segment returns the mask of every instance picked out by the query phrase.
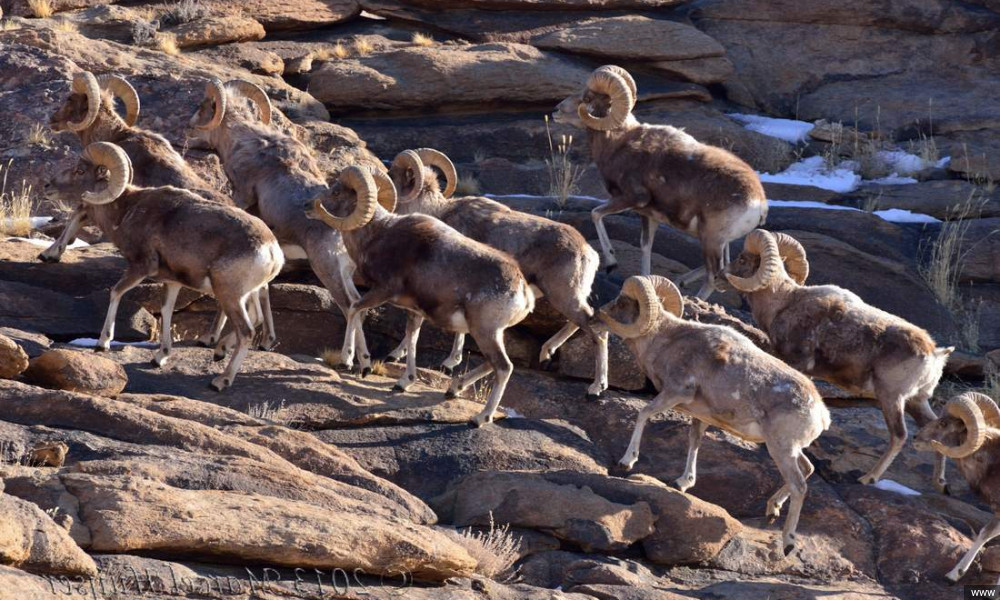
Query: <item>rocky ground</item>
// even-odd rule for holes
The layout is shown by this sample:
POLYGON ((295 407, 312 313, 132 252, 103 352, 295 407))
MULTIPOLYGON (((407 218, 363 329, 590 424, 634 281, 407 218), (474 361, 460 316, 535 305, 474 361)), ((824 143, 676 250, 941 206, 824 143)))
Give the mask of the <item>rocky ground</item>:
MULTIPOLYGON (((784 559, 763 505, 780 480, 765 450, 712 430, 701 451, 698 485, 685 495, 668 486, 683 470, 687 433, 684 418, 670 413, 648 426, 640 460, 630 477, 613 469, 649 389, 622 343, 612 340, 611 391, 597 402, 583 399, 593 362, 588 340, 572 338, 547 372, 536 363, 541 343, 562 324, 545 305, 506 337, 517 368, 503 403, 507 416, 478 431, 464 425, 480 409, 482 390, 446 402, 443 375, 424 369, 415 392, 390 393, 398 367, 386 364, 366 380, 333 370, 316 357, 339 346, 344 322, 306 267, 292 263, 271 289, 280 343, 276 353, 252 352, 233 388, 219 395, 206 386, 220 366, 191 342, 211 320, 213 301, 184 292, 174 322, 175 356, 164 370, 150 366, 161 292, 148 284, 128 294, 119 311, 117 340, 134 343, 97 356, 78 341, 96 337, 123 260, 93 229, 55 265, 35 258, 65 222, 66 210, 39 201, 36 193, 56 165, 80 151, 73 136, 49 134, 44 127, 78 69, 122 74, 136 87, 143 104, 139 124, 164 134, 221 190, 226 184, 216 156, 189 144, 182 133, 209 77, 248 79, 264 87, 279 110, 275 121, 318 148, 329 168, 419 146, 437 147, 456 159, 465 192, 480 189, 515 207, 570 223, 596 241, 588 211, 605 195, 577 131, 565 160, 580 171, 574 190, 551 185, 545 115, 602 63, 622 64, 637 77, 640 119, 682 126, 701 140, 729 147, 765 175, 772 206, 766 227, 801 239, 811 261, 810 283, 835 283, 928 329, 940 343, 959 346, 938 399, 988 378, 1000 347, 1000 169, 997 40, 1000 5, 991 0, 870 3, 638 0, 290 0, 267 2, 108 3, 101 0, 0 0, 0 149, 4 202, 26 189, 32 215, 54 217, 24 232, 0 222, 0 600, 95 598, 327 598, 331 597, 652 599, 961 598, 943 578, 989 515, 953 469, 950 497, 930 486, 931 458, 907 447, 886 476, 902 486, 862 487, 855 482, 885 448, 887 434, 880 412, 827 385, 821 390, 835 408, 833 427, 808 451, 816 467, 800 525, 802 552, 784 559), (950 268, 950 296, 926 275, 933 266, 950 268), (798 120, 755 127, 732 113, 798 120), (811 160, 824 166, 805 182, 792 176, 811 160), (916 163, 904 170, 894 162, 903 151, 916 163)), ((595 285, 594 304, 614 296, 623 277, 638 271, 638 219, 619 215, 606 220, 621 268, 595 285)), ((673 276, 701 263, 696 241, 661 226, 654 245, 654 272, 673 276)), ((687 317, 732 325, 766 347, 735 295, 717 294, 708 303, 688 302, 687 317)), ((377 357, 395 346, 404 327, 401 313, 387 308, 370 317, 366 332, 377 357)), ((420 364, 434 366, 450 349, 451 337, 427 327, 421 338, 420 364)), ((988 548, 964 583, 994 583, 1000 575, 1000 551, 988 548)))

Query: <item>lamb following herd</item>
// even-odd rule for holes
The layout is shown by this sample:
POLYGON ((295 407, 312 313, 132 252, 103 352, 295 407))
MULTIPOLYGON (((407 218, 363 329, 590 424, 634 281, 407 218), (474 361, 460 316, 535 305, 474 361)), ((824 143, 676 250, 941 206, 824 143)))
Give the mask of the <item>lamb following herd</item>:
MULTIPOLYGON (((233 189, 230 197, 213 190, 162 136, 135 126, 141 103, 133 87, 119 76, 78 73, 66 101, 50 120, 54 131, 74 131, 85 148, 75 166, 53 176, 45 192, 77 206, 60 238, 39 257, 56 262, 86 221, 95 224, 117 247, 129 265, 111 292, 111 301, 97 350, 107 350, 113 337, 116 309, 123 294, 147 278, 164 284, 160 346, 153 361, 160 367, 171 358, 171 315, 181 286, 215 296, 220 308, 211 331, 199 339, 231 362, 210 384, 220 391, 232 385, 260 325, 266 350, 276 342, 267 287, 282 269, 286 251, 305 256, 347 321, 341 361, 349 369, 357 361, 362 378, 372 369, 362 325, 368 310, 389 303, 407 311, 405 337, 389 357, 407 362, 396 388, 407 390, 416 380, 416 342, 424 319, 456 335, 453 350, 441 367, 450 375, 461 361, 465 334, 472 335, 485 361, 452 381, 446 394, 453 397, 492 372, 496 379, 484 410, 472 420, 477 427, 492 422, 513 368, 504 346, 504 331, 524 319, 543 295, 568 323, 542 346, 540 361, 548 360, 579 329, 595 341, 595 377, 587 397, 599 397, 608 387, 608 333, 622 337, 659 393, 639 414, 622 466, 630 469, 637 460, 644 425, 653 416, 670 408, 692 416, 686 469, 675 485, 683 491, 695 485, 698 447, 709 424, 766 446, 785 482, 767 502, 767 517, 777 518, 785 501, 792 500, 781 538, 786 555, 796 549, 796 528, 813 466, 803 451, 830 426, 830 416, 810 376, 877 399, 891 435, 889 449, 860 482, 877 483, 900 452, 907 438, 906 413, 921 426, 916 446, 937 452, 934 485, 945 492, 945 458, 953 458, 971 485, 991 504, 1000 498, 987 482, 1000 462, 1000 408, 986 396, 969 392, 949 401, 939 419, 929 404, 952 348, 938 348, 925 330, 864 303, 856 294, 836 286, 806 286, 809 265, 804 248, 793 237, 760 229, 767 216, 767 199, 755 170, 728 151, 701 143, 678 128, 639 123, 632 112, 637 96, 635 81, 622 67, 606 66, 593 71, 584 88, 558 105, 555 119, 585 129, 592 156, 612 199, 592 211, 606 268, 616 263, 602 218, 629 210, 641 215, 642 276, 628 277, 618 297, 595 312, 587 302, 601 258, 574 228, 479 197, 454 198, 457 169, 443 153, 431 149, 405 150, 388 167, 350 166, 335 174, 323 171, 312 148, 270 123, 273 111, 265 91, 247 81, 208 82, 203 102, 190 120, 189 133, 217 151, 233 189), (683 320, 683 297, 672 281, 650 274, 653 235, 661 222, 699 238, 706 264, 681 278, 684 284, 705 277, 699 297, 733 287, 745 296, 756 322, 769 336, 775 355, 767 354, 733 329, 683 320), (742 254, 730 262, 729 242, 746 237, 742 254), (126 106, 124 118, 115 111, 116 97, 126 106), (232 333, 221 336, 226 320, 233 322, 232 333), (354 284, 356 277, 368 287, 362 295, 354 284)), ((947 577, 954 582, 963 576, 984 544, 1000 533, 1000 520, 994 519, 947 577)))

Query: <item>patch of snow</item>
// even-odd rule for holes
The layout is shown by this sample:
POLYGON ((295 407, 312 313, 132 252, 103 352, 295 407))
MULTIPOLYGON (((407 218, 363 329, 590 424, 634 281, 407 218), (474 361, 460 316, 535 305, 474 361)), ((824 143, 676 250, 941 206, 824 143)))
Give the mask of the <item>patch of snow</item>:
MULTIPOLYGON (((28 243, 39 247, 46 248, 50 246, 53 242, 48 240, 17 237, 10 237, 5 239, 8 241, 19 241, 28 243)), ((67 249, 86 247, 90 246, 90 244, 78 238, 73 243, 68 245, 67 249)))
POLYGON ((815 127, 812 123, 790 119, 774 118, 757 115, 734 113, 726 115, 742 124, 745 128, 768 136, 777 138, 792 143, 796 143, 806 140, 810 131, 815 127))
POLYGON ((882 479, 874 484, 874 487, 886 491, 888 491, 906 496, 919 496, 921 493, 908 487, 891 480, 886 479, 882 479))
POLYGON ((946 167, 950 164, 951 160, 951 156, 945 156, 939 160, 935 163, 935 167, 942 168, 946 167))
POLYGON ((889 151, 883 150, 879 150, 876 156, 888 166, 892 170, 894 175, 901 175, 905 176, 922 171, 931 166, 929 162, 916 155, 900 150, 889 151))
MULTIPOLYGON (((874 215, 887 221, 897 223, 937 223, 941 221, 931 216, 902 209, 886 209, 872 212, 874 215)), ((815 201, 796 201, 768 200, 769 206, 774 207, 801 208, 813 208, 817 209, 862 212, 861 210, 850 206, 833 205, 815 201)))
POLYGON ((514 409, 505 407, 503 410, 506 414, 508 419, 523 419, 527 417, 514 409))
POLYGON ((886 177, 868 180, 867 183, 882 185, 897 185, 914 184, 919 183, 917 179, 910 177, 903 177, 893 172, 892 174, 886 177))
POLYGON ((861 182, 861 177, 850 169, 842 167, 831 169, 827 168, 822 156, 812 156, 791 165, 780 173, 776 174, 760 173, 761 182, 793 185, 811 186, 840 193, 846 193, 855 190, 861 182))
POLYGON ((30 224, 33 229, 37 229, 47 224, 53 220, 53 217, 50 216, 46 217, 29 217, 30 224))
MULTIPOLYGON (((158 348, 160 344, 153 342, 124 342, 112 341, 110 346, 115 347, 131 346, 145 348, 158 348)), ((96 348, 99 339, 91 338, 78 338, 69 342, 69 345, 87 348, 96 348)))

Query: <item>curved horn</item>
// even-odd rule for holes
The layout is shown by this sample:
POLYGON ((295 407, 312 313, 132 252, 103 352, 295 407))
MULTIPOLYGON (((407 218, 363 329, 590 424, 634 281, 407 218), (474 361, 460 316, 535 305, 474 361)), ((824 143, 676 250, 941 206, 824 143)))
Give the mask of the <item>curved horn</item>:
POLYGON ((389 212, 394 212, 397 201, 397 193, 394 183, 386 172, 374 166, 368 167, 376 186, 377 190, 377 203, 389 212))
POLYGON ((660 303, 653 285, 649 278, 640 276, 630 276, 624 284, 620 293, 636 300, 639 306, 639 315, 633 323, 624 323, 616 320, 603 311, 599 312, 600 317, 616 335, 625 339, 639 337, 648 334, 655 324, 660 308, 660 303))
POLYGON ((760 229, 753 231, 746 237, 745 250, 760 255, 760 264, 756 272, 750 278, 743 278, 727 273, 726 276, 730 283, 737 289, 744 292, 752 292, 757 291, 771 284, 780 274, 783 267, 775 237, 770 232, 760 229))
POLYGON ((323 196, 318 196, 314 201, 314 209, 317 216, 330 227, 343 231, 350 231, 364 226, 375 216, 377 202, 377 186, 374 179, 368 169, 352 165, 344 169, 338 177, 340 184, 354 191, 357 197, 355 208, 351 214, 346 217, 337 217, 328 212, 322 205, 323 196))
POLYGON ((214 104, 214 110, 212 119, 208 123, 196 125, 196 128, 202 130, 210 130, 218 128, 221 124, 225 115, 227 107, 227 97, 224 88, 219 80, 214 78, 206 84, 205 92, 207 97, 213 100, 214 104))
POLYGON ((638 101, 637 87, 634 80, 627 70, 617 65, 605 65, 598 68, 599 71, 608 71, 620 75, 626 82, 629 86, 634 101, 638 101))
POLYGON ((125 190, 130 181, 132 174, 131 161, 123 149, 114 144, 106 142, 97 142, 89 145, 83 152, 83 158, 96 165, 104 166, 108 168, 110 175, 107 189, 102 192, 85 192, 82 196, 82 200, 88 204, 99 205, 108 204, 115 201, 125 190))
POLYGON ((987 426, 1000 430, 1000 409, 994 401, 990 397, 985 394, 976 392, 968 392, 962 395, 971 397, 982 413, 987 426))
POLYGON ((615 72, 599 69, 591 74, 587 82, 587 88, 591 91, 610 96, 610 106, 606 117, 596 117, 590 114, 587 104, 581 103, 578 107, 579 117, 588 128, 605 131, 621 127, 627 119, 635 103, 635 99, 625 78, 615 72))
POLYGON ((965 393, 951 400, 946 406, 947 413, 962 420, 966 427, 967 433, 964 441, 959 446, 947 446, 936 440, 930 442, 935 450, 946 457, 955 459, 968 457, 979 449, 985 441, 987 427, 984 416, 977 403, 970 393, 965 393))
POLYGON ((800 285, 804 284, 809 274, 809 265, 804 247, 794 238, 786 234, 778 233, 774 235, 778 246, 779 254, 784 262, 784 267, 788 274, 800 285))
POLYGON ((684 306, 683 298, 679 290, 674 283, 664 277, 656 275, 649 275, 648 278, 651 282, 662 306, 669 313, 679 318, 683 318, 684 306))
POLYGON ((423 189, 424 182, 423 163, 419 155, 414 150, 405 150, 397 155, 393 161, 391 168, 392 171, 398 171, 404 186, 407 176, 407 171, 412 172, 414 180, 413 185, 409 192, 398 200, 404 203, 412 201, 417 198, 423 189))
POLYGON ((135 89, 128 81, 121 77, 116 75, 105 74, 98 77, 97 79, 101 88, 110 90, 114 95, 121 99, 126 108, 126 115, 124 120, 129 127, 133 126, 137 120, 140 110, 140 99, 135 89))
POLYGON ((231 86, 244 96, 251 100, 257 107, 259 111, 261 120, 264 125, 270 124, 272 115, 272 106, 266 92, 260 87, 248 81, 238 79, 227 82, 226 86, 231 86))
POLYGON ((446 198, 451 197, 456 190, 458 178, 457 171, 452 161, 443 153, 437 150, 429 148, 421 148, 416 151, 422 162, 426 165, 436 167, 444 173, 446 180, 446 185, 442 195, 446 198))
POLYGON ((81 131, 91 126, 98 116, 100 105, 100 88, 96 77, 90 72, 84 71, 74 76, 72 84, 72 91, 75 93, 84 94, 87 99, 87 113, 81 121, 77 122, 69 122, 67 125, 71 131, 81 131))

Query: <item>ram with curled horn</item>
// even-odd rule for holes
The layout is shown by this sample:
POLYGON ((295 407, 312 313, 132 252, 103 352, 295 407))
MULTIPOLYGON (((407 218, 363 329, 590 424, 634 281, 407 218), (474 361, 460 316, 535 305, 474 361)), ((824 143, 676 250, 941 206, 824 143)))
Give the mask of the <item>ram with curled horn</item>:
POLYGON ((96 350, 108 350, 113 339, 117 309, 122 296, 147 278, 164 283, 165 290, 161 321, 160 347, 152 360, 161 367, 170 357, 172 344, 170 335, 172 314, 180 288, 185 287, 214 296, 223 312, 233 324, 233 332, 220 341, 216 349, 216 359, 220 360, 232 349, 232 357, 224 372, 212 381, 212 387, 220 391, 231 385, 252 343, 255 325, 268 321, 271 315, 261 307, 260 292, 282 269, 284 258, 276 238, 262 221, 235 207, 206 201, 192 192, 171 186, 141 187, 134 185, 135 165, 122 148, 107 142, 97 142, 87 146, 76 165, 59 174, 47 188, 52 198, 86 203, 91 218, 108 236, 128 263, 125 273, 112 288, 108 311, 96 350))
MULTIPOLYGON (((776 355, 805 374, 837 385, 856 395, 874 398, 878 401, 890 433, 889 448, 871 470, 860 478, 861 483, 873 484, 881 478, 903 447, 907 438, 906 413, 921 426, 937 418, 929 402, 937 386, 948 358, 955 348, 938 348, 928 332, 896 316, 869 305, 851 291, 833 285, 805 286, 809 265, 804 247, 791 236, 759 229, 749 234, 742 254, 727 267, 716 282, 720 288, 734 287, 744 295, 759 327, 767 333, 776 355)), ((935 465, 934 484, 940 490, 945 491, 944 460, 942 456, 935 465)))
POLYGON ((806 377, 756 346, 748 339, 729 327, 683 320, 683 298, 674 284, 659 276, 634 276, 627 279, 619 296, 599 310, 598 316, 613 333, 623 338, 646 376, 652 381, 658 392, 652 402, 641 409, 627 450, 619 464, 630 470, 638 459, 641 439, 646 422, 653 416, 672 409, 692 417, 686 468, 674 485, 683 492, 695 485, 697 456, 703 435, 709 426, 716 426, 748 441, 765 444, 785 483, 767 502, 766 516, 773 520, 779 517, 782 505, 792 498, 782 533, 782 547, 786 555, 796 548, 796 529, 813 466, 802 451, 830 426, 830 415, 813 383, 806 377))
POLYGON ((593 209, 592 214, 606 266, 609 271, 617 265, 610 239, 603 223, 604 217, 630 210, 640 215, 641 274, 649 275, 654 236, 660 222, 697 237, 701 245, 704 265, 682 276, 681 285, 706 277, 697 295, 704 300, 715 290, 716 274, 729 262, 729 243, 742 237, 765 222, 768 207, 764 190, 754 169, 729 151, 700 142, 676 127, 639 123, 632 114, 637 98, 637 86, 630 74, 619 66, 607 65, 594 70, 582 90, 561 102, 554 113, 554 121, 586 129, 592 159, 604 181, 611 200, 593 209))
MULTIPOLYGON (((234 200, 215 189, 192 169, 165 137, 137 126, 141 103, 137 92, 129 82, 120 76, 108 74, 97 75, 84 71, 75 75, 71 83, 71 92, 62 105, 50 118, 50 127, 57 132, 68 131, 75 134, 84 147, 99 142, 112 143, 123 149, 133 164, 133 184, 142 187, 173 186, 191 191, 210 202, 232 205, 234 200), (126 115, 121 117, 115 110, 115 98, 122 100, 126 115)), ((78 203, 62 233, 54 243, 40 254, 39 258, 45 262, 58 262, 68 246, 73 242, 83 225, 92 221, 92 204, 78 203)), ((198 339, 202 345, 213 346, 218 342, 226 322, 225 312, 219 311, 210 331, 198 339)), ((268 325, 261 347, 266 349, 275 346, 277 339, 274 330, 268 325)), ((265 311, 271 314, 267 287, 260 292, 265 311)), ((107 236, 110 232, 101 230, 107 236)), ((269 317, 267 323, 274 323, 269 317)))
POLYGON ((369 289, 348 311, 348 340, 352 330, 360 330, 366 311, 388 303, 407 311, 406 338, 406 370, 395 385, 398 391, 408 391, 416 381, 416 343, 424 319, 446 331, 471 335, 485 359, 484 363, 462 376, 453 377, 446 396, 454 397, 485 376, 495 373, 495 380, 484 410, 471 421, 476 427, 492 422, 514 367, 505 350, 504 331, 522 320, 534 309, 535 293, 513 259, 497 250, 468 238, 436 218, 422 214, 397 215, 392 212, 397 203, 395 186, 389 176, 377 168, 352 166, 343 171, 328 198, 317 198, 307 213, 308 217, 339 231, 359 274, 369 285, 369 289))
MULTIPOLYGON (((422 213, 434 216, 466 236, 509 254, 516 260, 528 281, 537 288, 553 307, 568 320, 567 324, 542 346, 539 360, 543 364, 553 358, 555 351, 580 328, 590 336, 597 350, 594 381, 588 390, 588 397, 599 397, 608 387, 608 342, 606 334, 593 328, 591 322, 594 312, 588 301, 599 264, 599 257, 578 231, 571 226, 540 217, 512 210, 502 204, 483 197, 451 197, 457 182, 457 171, 448 157, 439 151, 425 148, 401 152, 394 160, 389 172, 401 195, 395 211, 400 214, 422 213), (443 191, 435 169, 441 172, 445 182, 443 191)), ((457 334, 451 353, 442 365, 448 375, 462 360, 464 334, 457 334)), ((400 360, 407 354, 404 342, 390 354, 390 359, 400 360)))
MULTIPOLYGON (((204 97, 196 112, 189 120, 188 135, 215 150, 219 156, 238 205, 249 208, 269 225, 279 240, 288 257, 306 260, 346 319, 350 306, 361 297, 353 282, 355 267, 348 255, 339 230, 307 218, 305 211, 318 199, 329 195, 328 175, 321 167, 316 153, 302 141, 269 123, 277 109, 272 107, 266 93, 254 84, 244 81, 221 82, 213 79, 206 84, 204 97)), ((371 372, 371 359, 361 328, 354 332, 348 328, 342 346, 341 363, 351 369, 357 358, 362 377, 371 372)))
POLYGON ((994 514, 992 519, 978 533, 971 547, 945 577, 955 583, 965 575, 981 550, 990 541, 1000 535, 1000 518, 996 515, 1000 507, 1000 410, 992 398, 977 392, 966 392, 950 400, 945 406, 943 416, 924 425, 914 437, 914 446, 919 450, 936 452, 953 460, 975 494, 989 505, 994 514))

